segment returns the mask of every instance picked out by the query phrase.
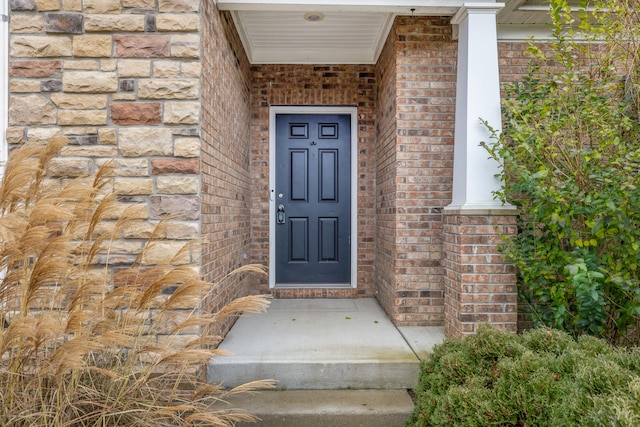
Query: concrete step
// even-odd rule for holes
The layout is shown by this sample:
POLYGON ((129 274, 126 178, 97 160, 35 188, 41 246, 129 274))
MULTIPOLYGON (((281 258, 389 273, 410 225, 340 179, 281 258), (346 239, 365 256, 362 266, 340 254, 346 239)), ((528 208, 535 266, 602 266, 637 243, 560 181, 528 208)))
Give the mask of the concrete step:
POLYGON ((261 419, 257 424, 242 423, 237 426, 279 427, 402 427, 413 410, 413 403, 408 393, 404 390, 296 390, 292 391, 264 391, 254 395, 243 394, 232 397, 228 402, 232 407, 243 409, 261 419))
MULTIPOLYGON (((321 300, 273 300, 268 312, 257 315, 241 316, 219 347, 229 351, 235 356, 215 358, 207 367, 208 382, 221 383, 227 388, 260 379, 276 379, 278 389, 397 389, 401 390, 412 389, 417 385, 420 360, 408 342, 417 342, 417 337, 405 338, 390 321, 375 299, 325 299, 321 300)), ((442 328, 437 328, 426 334, 430 337, 429 346, 442 340, 442 328)))

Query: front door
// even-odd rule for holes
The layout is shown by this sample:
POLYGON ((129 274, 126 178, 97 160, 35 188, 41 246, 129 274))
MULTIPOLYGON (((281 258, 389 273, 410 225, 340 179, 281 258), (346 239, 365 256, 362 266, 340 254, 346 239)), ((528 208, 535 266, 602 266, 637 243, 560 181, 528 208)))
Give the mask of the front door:
POLYGON ((351 116, 347 114, 318 115, 312 114, 277 114, 276 119, 276 171, 275 200, 276 230, 275 235, 276 285, 303 286, 349 284, 351 276, 351 217, 351 116))

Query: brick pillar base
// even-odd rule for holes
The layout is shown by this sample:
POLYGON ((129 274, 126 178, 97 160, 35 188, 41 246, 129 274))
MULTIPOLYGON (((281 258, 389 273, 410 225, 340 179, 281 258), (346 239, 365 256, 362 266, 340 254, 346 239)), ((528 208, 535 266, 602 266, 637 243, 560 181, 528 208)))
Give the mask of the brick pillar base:
POLYGON ((486 323, 517 333, 517 302, 516 279, 513 266, 506 262, 498 251, 497 246, 502 240, 502 235, 513 235, 517 232, 515 210, 444 210, 445 292, 445 335, 450 338, 460 338, 475 333, 479 324, 486 323))

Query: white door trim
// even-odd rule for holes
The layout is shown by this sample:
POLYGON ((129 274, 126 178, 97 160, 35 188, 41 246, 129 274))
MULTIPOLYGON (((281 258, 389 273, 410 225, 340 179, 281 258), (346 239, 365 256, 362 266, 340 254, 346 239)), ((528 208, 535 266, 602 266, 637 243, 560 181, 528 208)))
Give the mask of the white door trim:
MULTIPOLYGON (((351 246, 351 263, 350 288, 357 288, 357 248, 358 244, 357 237, 357 214, 358 210, 357 179, 358 154, 357 107, 318 107, 296 106, 271 106, 269 114, 269 221, 269 288, 276 288, 275 261, 275 229, 276 223, 275 219, 276 205, 275 185, 276 145, 276 114, 311 114, 315 115, 330 114, 349 114, 351 118, 351 246)), ((314 284, 299 287, 320 287, 324 288, 333 286, 329 285, 314 284)), ((344 285, 334 285, 336 287, 344 287, 344 285)), ((292 288, 288 284, 286 288, 292 288)))

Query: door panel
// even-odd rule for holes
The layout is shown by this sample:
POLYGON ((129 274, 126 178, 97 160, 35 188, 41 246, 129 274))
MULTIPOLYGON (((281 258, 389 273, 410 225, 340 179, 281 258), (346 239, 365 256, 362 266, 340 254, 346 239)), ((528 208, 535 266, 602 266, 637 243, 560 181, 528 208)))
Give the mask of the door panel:
POLYGON ((290 195, 292 201, 306 202, 308 199, 308 172, 309 168, 308 159, 308 150, 290 150, 290 164, 289 166, 291 171, 290 184, 290 195))
POLYGON ((344 114, 329 115, 293 114, 277 114, 276 119, 276 206, 281 211, 276 224, 276 284, 286 285, 343 284, 349 283, 351 275, 350 229, 351 217, 351 116, 344 114))

